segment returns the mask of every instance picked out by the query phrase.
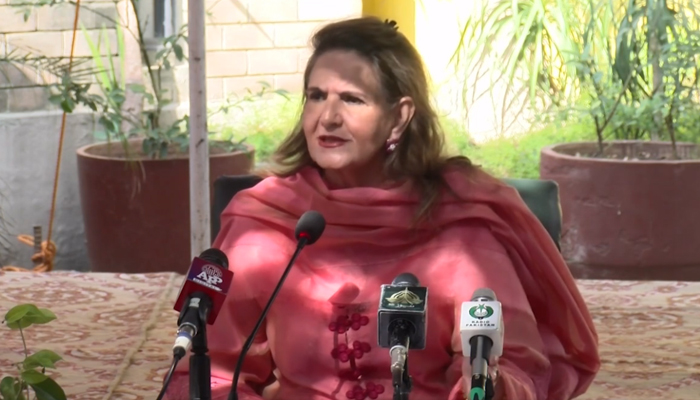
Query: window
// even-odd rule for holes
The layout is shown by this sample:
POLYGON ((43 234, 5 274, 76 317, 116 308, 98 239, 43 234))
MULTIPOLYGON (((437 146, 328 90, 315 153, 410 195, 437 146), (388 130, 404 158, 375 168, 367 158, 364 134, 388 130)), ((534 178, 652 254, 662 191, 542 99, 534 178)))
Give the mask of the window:
POLYGON ((175 0, 153 0, 154 30, 154 37, 159 39, 171 36, 176 32, 175 26, 176 28, 175 7, 175 0))
POLYGON ((183 0, 140 0, 137 2, 140 22, 145 41, 150 45, 156 46, 160 44, 162 39, 175 34, 179 30, 182 19, 182 10, 181 5, 183 0))

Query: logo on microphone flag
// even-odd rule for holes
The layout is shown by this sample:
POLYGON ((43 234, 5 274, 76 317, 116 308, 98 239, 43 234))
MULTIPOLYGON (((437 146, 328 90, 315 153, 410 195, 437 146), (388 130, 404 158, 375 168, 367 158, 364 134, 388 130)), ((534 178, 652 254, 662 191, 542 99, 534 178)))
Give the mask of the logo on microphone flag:
POLYGON ((190 271, 187 279, 222 293, 223 275, 220 267, 210 264, 201 264, 203 260, 197 258, 194 260, 198 263, 193 265, 190 271))
POLYGON ((424 311, 426 308, 427 289, 423 287, 410 287, 387 285, 383 285, 382 288, 380 307, 381 309, 409 311, 424 311))
POLYGON ((393 304, 410 305, 416 305, 421 303, 424 301, 420 297, 406 288, 405 290, 397 292, 393 294, 389 297, 387 299, 388 302, 393 304))
POLYGON ((493 308, 487 305, 482 304, 472 307, 469 311, 469 315, 474 318, 481 319, 488 318, 492 316, 494 312, 493 308))

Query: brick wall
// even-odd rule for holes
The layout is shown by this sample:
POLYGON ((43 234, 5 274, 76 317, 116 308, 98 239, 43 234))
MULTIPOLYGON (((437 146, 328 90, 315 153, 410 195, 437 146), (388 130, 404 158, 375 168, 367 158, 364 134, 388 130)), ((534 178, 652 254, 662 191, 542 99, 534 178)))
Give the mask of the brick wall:
MULTIPOLYGON (((265 81, 275 88, 298 92, 302 85, 302 73, 309 55, 309 40, 314 31, 327 22, 362 15, 362 0, 205 0, 205 6, 208 14, 206 28, 207 66, 207 92, 209 100, 219 100, 235 93, 239 94, 248 89, 255 91, 260 88, 259 81, 265 81)), ((27 48, 50 57, 69 57, 75 8, 69 4, 41 7, 30 14, 26 22, 17 5, 24 0, 0 0, 0 57, 5 56, 10 49, 27 48)), ((113 53, 116 39, 112 21, 118 19, 117 6, 114 0, 83 0, 79 19, 95 42, 103 26, 107 26, 113 53)), ((0 113, 33 111, 51 108, 46 91, 41 88, 19 88, 10 90, 0 89, 0 113)), ((0 87, 30 85, 37 82, 36 77, 23 75, 20 71, 13 70, 0 75, 0 87)), ((82 32, 78 31, 74 57, 90 58, 90 51, 82 32)), ((187 100, 186 78, 183 82, 174 83, 181 99, 187 100)), ((181 0, 184 24, 187 18, 187 0, 181 0)), ((133 58, 134 53, 127 49, 133 58)))
POLYGON ((260 87, 257 82, 266 81, 275 88, 298 92, 302 85, 302 76, 309 54, 309 39, 314 31, 330 21, 359 16, 362 12, 362 0, 205 0, 205 7, 208 12, 206 32, 207 64, 207 95, 210 100, 220 99, 231 93, 240 93, 248 88, 254 91, 260 87))
MULTIPOLYGON (((22 10, 22 0, 0 0, 0 57, 4 57, 13 50, 19 56, 25 49, 33 54, 39 54, 49 57, 69 57, 73 34, 72 30, 75 12, 75 7, 70 4, 60 4, 50 7, 46 6, 34 9, 25 22, 22 10)), ((29 70, 21 70, 5 65, 0 74, 0 112, 21 112, 43 110, 51 108, 46 90, 38 87, 26 87, 51 80, 49 76, 39 78, 29 70), (22 87, 8 90, 7 86, 22 87)), ((114 0, 84 0, 81 8, 80 21, 95 44, 103 26, 108 30, 112 53, 116 48, 116 35, 113 27, 118 15, 114 0)), ((74 55, 77 59, 92 57, 83 32, 78 29, 74 55)))

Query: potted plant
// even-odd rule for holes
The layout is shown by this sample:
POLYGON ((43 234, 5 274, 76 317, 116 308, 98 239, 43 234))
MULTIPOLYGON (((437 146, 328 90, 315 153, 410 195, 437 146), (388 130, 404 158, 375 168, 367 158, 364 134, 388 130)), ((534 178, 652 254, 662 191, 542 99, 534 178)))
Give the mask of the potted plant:
MULTIPOLYGON (((169 109, 175 100, 166 83, 174 63, 185 61, 186 29, 166 38, 155 54, 147 48, 136 13, 138 31, 134 33, 140 51, 146 84, 126 84, 124 78, 124 33, 117 23, 117 54, 104 58, 101 46, 109 46, 108 42, 89 43, 93 53, 100 93, 92 98, 99 114, 99 123, 104 130, 99 135, 105 140, 77 149, 80 192, 89 258, 93 272, 144 272, 167 271, 185 272, 190 262, 189 152, 188 116, 174 117, 169 109), (135 97, 143 98, 143 107, 127 106, 127 99, 135 97)), ((210 145, 210 182, 222 175, 246 174, 254 164, 254 149, 245 143, 228 140, 211 140, 210 145)), ((224 112, 272 92, 284 95, 283 91, 272 91, 264 84, 261 90, 225 101, 213 113, 224 112)), ((55 102, 62 103, 72 95, 64 92, 55 94, 55 102)))
POLYGON ((686 277, 684 268, 700 265, 700 215, 696 212, 700 199, 700 156, 696 144, 678 141, 696 138, 700 112, 698 85, 698 55, 700 51, 700 30, 694 28, 700 20, 692 11, 673 12, 664 0, 642 2, 630 2, 617 11, 609 2, 591 3, 590 18, 579 51, 573 58, 584 98, 575 110, 591 121, 597 140, 590 142, 555 144, 541 149, 540 173, 541 179, 551 179, 559 183, 563 218, 562 250, 575 274, 579 277, 673 279, 686 277), (599 21, 611 21, 611 31, 601 31, 599 21))
MULTIPOLYGON (((563 122, 560 129, 566 129, 568 123, 591 125, 591 142, 557 143, 542 149, 540 155, 540 177, 559 183, 563 225, 561 245, 563 254, 577 277, 684 277, 684 267, 700 265, 700 248, 695 243, 700 240, 700 219, 694 211, 700 201, 700 190, 694 184, 700 177, 700 165, 696 143, 700 134, 697 130, 700 114, 698 91, 699 18, 692 2, 676 3, 674 12, 667 0, 577 0, 569 2, 554 0, 498 0, 487 3, 481 13, 467 22, 455 60, 477 80, 491 74, 496 82, 504 80, 508 89, 502 102, 505 114, 524 107, 540 123, 563 122), (669 274, 669 267, 678 267, 676 276, 669 274)), ((467 81, 471 87, 477 87, 474 81, 467 81)))
MULTIPOLYGON (((101 130, 95 133, 96 143, 77 149, 81 206, 85 227, 88 256, 93 271, 127 272, 186 271, 190 261, 189 176, 189 119, 187 115, 178 116, 173 71, 174 65, 186 66, 186 25, 175 34, 165 38, 157 49, 150 48, 145 42, 136 0, 125 3, 115 3, 117 19, 99 13, 116 32, 116 52, 109 42, 106 27, 97 43, 92 42, 88 33, 84 35, 92 52, 92 59, 76 58, 70 66, 66 58, 42 56, 31 49, 11 52, 0 60, 19 70, 27 69, 38 76, 51 77, 45 87, 51 92, 50 101, 67 113, 73 113, 80 105, 96 113, 101 130), (133 84, 127 77, 127 46, 138 49, 143 79, 133 84), (122 20, 125 6, 136 21, 126 30, 122 20)), ((248 144, 220 134, 210 133, 210 178, 212 182, 220 175, 246 174, 254 164, 255 149, 248 144)), ((240 96, 231 96, 210 112, 210 116, 228 111, 270 94, 287 95, 283 90, 273 91, 262 81, 261 90, 240 96)), ((52 6, 57 2, 37 2, 18 5, 26 18, 39 7, 52 6)), ((98 13, 87 6, 82 6, 88 12, 98 13)))

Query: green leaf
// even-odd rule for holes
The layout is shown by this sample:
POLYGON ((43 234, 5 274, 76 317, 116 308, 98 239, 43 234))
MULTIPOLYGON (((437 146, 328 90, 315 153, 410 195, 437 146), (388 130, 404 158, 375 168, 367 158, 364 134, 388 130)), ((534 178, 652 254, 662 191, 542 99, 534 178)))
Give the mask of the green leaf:
POLYGON ((14 400, 18 399, 21 391, 18 379, 16 378, 7 376, 3 378, 0 382, 0 395, 3 400, 14 400))
POLYGON ((33 369, 28 370, 21 371, 21 379, 30 385, 37 384, 49 378, 45 375, 33 369))
POLYGON ((27 316, 33 324, 45 324, 51 322, 57 318, 53 312, 48 309, 44 308, 38 309, 38 314, 32 314, 27 316))
POLYGON ((182 48, 180 45, 176 44, 173 45, 173 50, 175 54, 178 61, 182 61, 184 57, 184 53, 182 48))
POLYGON ((62 102, 63 98, 61 94, 53 94, 49 97, 49 101, 51 104, 58 105, 62 102))
POLYGON ((67 113, 72 113, 73 109, 70 101, 68 100, 63 100, 61 103, 61 109, 67 113))
POLYGON ((135 93, 139 93, 141 94, 146 93, 146 89, 144 85, 136 84, 130 84, 126 87, 128 87, 128 89, 135 93))
POLYGON ((24 368, 28 370, 38 367, 51 368, 55 368, 55 363, 63 358, 51 350, 41 350, 36 353, 31 355, 24 360, 24 368))
POLYGON ((144 154, 145 155, 150 156, 152 152, 153 144, 151 140, 149 139, 145 139, 142 143, 142 151, 144 154))
POLYGON ((9 329, 14 330, 24 329, 30 326, 31 326, 31 322, 26 319, 22 319, 16 322, 6 324, 9 329))
POLYGON ((10 329, 16 329, 25 328, 34 324, 45 324, 57 318, 54 313, 47 309, 40 309, 32 304, 22 304, 24 305, 19 305, 9 310, 5 317, 5 321, 10 329))
POLYGON ((50 377, 46 377, 43 381, 33 384, 30 383, 31 388, 33 389, 36 395, 37 400, 67 400, 66 395, 62 388, 50 377))
POLYGON ((85 27, 81 23, 81 31, 83 32, 86 43, 87 43, 95 65, 97 70, 95 74, 100 82, 102 89, 108 91, 111 87, 111 81, 108 74, 108 71, 104 65, 99 45, 96 45, 92 40, 85 27))
POLYGON ((117 88, 111 91, 110 91, 108 95, 111 100, 116 104, 119 105, 123 103, 126 99, 125 93, 121 90, 121 89, 117 88))
POLYGON ((11 323, 16 322, 20 320, 25 317, 28 313, 33 312, 38 312, 38 308, 32 304, 22 304, 14 307, 7 312, 4 318, 4 322, 11 323))
POLYGON ((168 143, 164 141, 160 143, 159 152, 159 157, 160 159, 164 159, 167 158, 168 152, 168 143))

